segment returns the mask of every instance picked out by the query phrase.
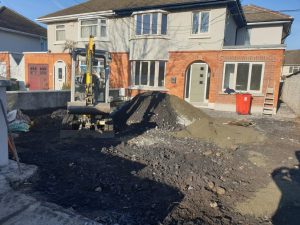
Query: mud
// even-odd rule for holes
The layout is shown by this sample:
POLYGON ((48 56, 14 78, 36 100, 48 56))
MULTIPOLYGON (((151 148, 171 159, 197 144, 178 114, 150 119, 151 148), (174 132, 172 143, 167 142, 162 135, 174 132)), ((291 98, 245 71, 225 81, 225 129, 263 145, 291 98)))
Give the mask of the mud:
MULTIPOLYGON (((279 207, 278 203, 287 201, 281 188, 283 201, 269 199, 268 205, 262 206, 256 204, 256 196, 260 196, 261 191, 273 181, 276 187, 280 182, 274 182, 271 175, 277 169, 283 166, 290 167, 300 164, 294 156, 300 149, 299 123, 260 119, 254 119, 255 126, 247 128, 265 136, 261 142, 244 142, 236 144, 235 148, 221 148, 219 143, 212 139, 194 138, 190 135, 177 137, 172 133, 174 127, 183 133, 187 129, 178 122, 166 123, 160 118, 150 117, 146 124, 155 123, 153 127, 149 126, 143 127, 143 120, 136 115, 131 118, 139 118, 133 124, 120 122, 122 129, 114 139, 101 139, 60 140, 59 135, 60 118, 49 114, 33 118, 34 126, 31 132, 22 135, 15 141, 22 161, 26 163, 38 165, 39 169, 38 175, 23 185, 20 190, 41 200, 55 203, 104 224, 134 225, 139 224, 189 225, 198 224, 266 224, 287 219, 281 215, 285 212, 297 212, 298 208, 288 202, 284 210, 274 210, 279 207)), ((216 120, 200 111, 198 118, 185 116, 190 121, 212 120, 216 120)), ((182 109, 178 107, 172 118, 177 117, 182 109)), ((162 102, 173 101, 165 97, 162 102)), ((297 185, 298 176, 293 176, 297 185)), ((225 126, 222 121, 218 119, 220 125, 225 126)), ((297 173, 297 169, 293 169, 293 174, 297 173)), ((293 216, 292 220, 296 221, 297 217, 293 216)), ((241 129, 233 127, 229 129, 241 129)), ((176 108, 173 103, 172 109, 176 108)))

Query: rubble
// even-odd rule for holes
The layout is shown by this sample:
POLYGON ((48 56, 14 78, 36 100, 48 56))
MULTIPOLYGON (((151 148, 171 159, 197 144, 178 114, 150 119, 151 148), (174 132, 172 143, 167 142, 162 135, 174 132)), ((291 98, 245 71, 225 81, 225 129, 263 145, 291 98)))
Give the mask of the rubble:
MULTIPOLYGON (((285 125, 275 121, 272 125, 273 129, 264 133, 270 136, 277 135, 274 141, 264 140, 254 144, 246 138, 248 134, 252 142, 260 134, 255 130, 258 125, 259 130, 272 129, 261 125, 271 123, 260 120, 254 120, 256 125, 251 127, 224 125, 224 121, 209 117, 201 111, 189 105, 187 112, 183 113, 184 108, 182 101, 176 97, 163 95, 164 106, 160 105, 156 107, 162 114, 156 115, 169 115, 164 109, 172 109, 175 117, 185 115, 186 121, 194 121, 190 124, 182 125, 180 119, 170 127, 178 126, 176 132, 165 123, 167 119, 157 116, 150 118, 150 122, 144 123, 137 118, 144 118, 139 113, 123 123, 124 117, 116 121, 119 131, 114 139, 99 139, 63 140, 59 138, 59 117, 51 118, 51 114, 33 118, 35 122, 30 132, 20 135, 16 142, 21 158, 24 162, 39 165, 39 176, 27 183, 30 183, 19 190, 57 204, 65 208, 72 208, 77 213, 104 224, 134 225, 145 224, 177 225, 182 224, 200 225, 217 224, 261 224, 258 218, 241 214, 233 210, 235 204, 251 196, 255 190, 265 185, 266 180, 271 171, 265 171, 263 167, 253 166, 249 158, 249 151, 261 151, 269 157, 279 157, 280 160, 270 160, 266 163, 279 162, 283 159, 295 165, 294 160, 287 160, 289 156, 286 151, 295 151, 296 143, 283 143, 279 138, 283 136, 295 139, 300 137, 291 124, 285 125), (222 148, 218 141, 220 137, 225 139, 232 138, 227 143, 229 148, 222 148), (192 112, 199 112, 198 116, 192 117, 192 112), (207 134, 211 135, 210 138, 199 138, 207 134), (234 141, 238 139, 242 139, 239 145, 234 141), (129 122, 133 118, 137 119, 134 123, 129 122), (152 129, 151 122, 157 123, 152 129), (234 129, 235 135, 230 133, 234 129)), ((146 95, 148 103, 153 96, 146 95)), ((143 106, 140 110, 144 109, 149 107, 143 106)), ((143 100, 138 103, 144 105, 143 100)), ((138 98, 133 101, 137 103, 138 98)))

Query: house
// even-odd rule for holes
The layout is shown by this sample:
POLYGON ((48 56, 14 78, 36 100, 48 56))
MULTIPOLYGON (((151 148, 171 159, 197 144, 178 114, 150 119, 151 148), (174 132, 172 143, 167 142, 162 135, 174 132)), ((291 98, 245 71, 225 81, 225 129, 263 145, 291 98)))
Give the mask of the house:
POLYGON ((282 85, 281 100, 287 104, 299 117, 300 115, 300 62, 300 50, 290 50, 285 52, 283 68, 282 69, 282 75, 283 81, 282 85))
POLYGON ((36 52, 47 51, 47 30, 43 27, 28 19, 14 11, 2 5, 0 8, 0 73, 0 77, 9 79, 10 78, 14 78, 23 81, 25 80, 24 73, 24 61, 23 52, 36 52))
MULTIPOLYGON (((231 111, 235 110, 235 95, 223 93, 228 88, 233 89, 238 92, 248 92, 253 95, 252 112, 262 112, 267 88, 274 90, 274 100, 271 110, 276 113, 280 77, 284 53, 286 47, 284 43, 286 38, 290 33, 293 20, 290 16, 253 5, 242 7, 240 0, 197 0, 154 0, 150 1, 142 0, 131 1, 92 0, 42 17, 37 20, 48 25, 48 48, 52 54, 62 54, 67 43, 73 43, 77 47, 84 47, 90 35, 95 36, 96 48, 109 51, 113 57, 110 65, 111 75, 111 87, 115 89, 125 88, 129 97, 141 92, 157 90, 176 95, 196 106, 231 111)), ((79 67, 84 69, 84 62, 79 62, 79 67)), ((98 69, 101 70, 101 62, 98 62, 98 69)), ((52 76, 48 80, 58 80, 52 76)))
POLYGON ((282 76, 287 76, 295 73, 300 71, 300 50, 290 50, 285 52, 284 61, 282 72, 282 76))

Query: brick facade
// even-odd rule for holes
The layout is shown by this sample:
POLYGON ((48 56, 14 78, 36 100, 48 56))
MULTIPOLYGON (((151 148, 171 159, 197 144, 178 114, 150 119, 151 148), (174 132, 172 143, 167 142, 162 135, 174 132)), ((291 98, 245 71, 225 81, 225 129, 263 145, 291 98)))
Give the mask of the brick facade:
POLYGON ((8 52, 0 52, 0 60, 1 64, 2 62, 6 64, 6 79, 9 79, 10 77, 10 53, 8 52))
POLYGON ((110 87, 113 88, 121 88, 125 87, 126 88, 129 86, 130 82, 130 76, 131 72, 130 69, 129 54, 127 53, 111 53, 112 59, 112 61, 110 65, 110 87))
MULTIPOLYGON (((48 65, 48 86, 50 90, 54 90, 54 66, 57 61, 63 61, 66 65, 66 84, 70 86, 71 76, 71 66, 72 64, 71 55, 67 53, 26 53, 24 54, 25 58, 25 80, 26 84, 28 84, 29 78, 29 64, 44 64, 48 65)), ((29 86, 30 88, 30 83, 29 86)))
MULTIPOLYGON (((262 93, 253 96, 252 106, 262 108, 264 100, 264 95, 268 84, 274 87, 275 93, 274 97, 278 100, 279 87, 281 71, 281 67, 283 60, 284 50, 224 50, 222 51, 191 51, 169 52, 169 59, 166 65, 166 69, 165 86, 169 94, 175 95, 183 99, 184 97, 186 71, 193 62, 204 62, 208 64, 211 72, 209 95, 209 103, 220 104, 235 105, 235 95, 228 95, 223 93, 222 88, 224 65, 225 62, 265 62, 263 78, 263 84, 262 93), (170 82, 175 77, 176 83, 170 82)), ((65 62, 67 66, 67 82, 69 85, 71 78, 71 58, 70 54, 60 53, 27 53, 25 56, 25 80, 28 81, 28 64, 45 64, 49 65, 49 89, 54 89, 54 79, 53 75, 54 65, 56 61, 61 60, 65 62)), ((110 65, 110 88, 128 88, 131 84, 131 68, 128 53, 112 53, 112 61, 110 65)), ((148 90, 128 90, 127 94, 132 97, 148 90)), ((277 108, 277 100, 274 107, 277 108)))
MULTIPOLYGON (((224 62, 264 62, 265 64, 262 93, 261 95, 254 95, 252 104, 253 106, 262 107, 264 100, 264 95, 266 91, 267 85, 273 86, 275 91, 274 98, 278 99, 281 68, 283 60, 284 50, 230 50, 226 51, 199 51, 177 52, 169 52, 169 60, 167 64, 166 79, 166 87, 169 91, 169 93, 184 99, 185 79, 185 75, 188 68, 192 63, 201 61, 207 63, 211 70, 211 75, 209 97, 209 103, 222 104, 235 104, 235 96, 222 93, 223 72, 224 68, 224 62), (171 84, 171 78, 176 76, 176 84, 171 84)), ((275 101, 274 109, 277 107, 277 101, 275 101)))

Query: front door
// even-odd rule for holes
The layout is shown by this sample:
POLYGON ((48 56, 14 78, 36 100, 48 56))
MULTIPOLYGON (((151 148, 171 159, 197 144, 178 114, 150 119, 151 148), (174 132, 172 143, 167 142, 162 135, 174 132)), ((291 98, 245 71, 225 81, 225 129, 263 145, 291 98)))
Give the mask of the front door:
POLYGON ((61 90, 66 81, 66 66, 64 62, 60 61, 59 61, 55 63, 54 74, 55 72, 55 90, 61 90))
POLYGON ((205 102, 206 98, 206 89, 208 69, 208 65, 205 63, 193 63, 189 68, 186 75, 185 90, 185 100, 189 102, 200 103, 201 103, 205 102))

